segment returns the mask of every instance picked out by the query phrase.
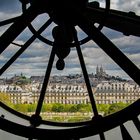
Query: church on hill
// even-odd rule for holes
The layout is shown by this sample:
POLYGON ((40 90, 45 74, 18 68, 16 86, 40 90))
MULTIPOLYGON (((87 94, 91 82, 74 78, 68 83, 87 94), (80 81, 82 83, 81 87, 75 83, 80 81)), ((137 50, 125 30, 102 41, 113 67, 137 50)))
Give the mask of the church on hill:
POLYGON ((103 68, 101 64, 100 68, 97 64, 96 70, 96 74, 94 75, 98 78, 108 77, 108 75, 103 68))

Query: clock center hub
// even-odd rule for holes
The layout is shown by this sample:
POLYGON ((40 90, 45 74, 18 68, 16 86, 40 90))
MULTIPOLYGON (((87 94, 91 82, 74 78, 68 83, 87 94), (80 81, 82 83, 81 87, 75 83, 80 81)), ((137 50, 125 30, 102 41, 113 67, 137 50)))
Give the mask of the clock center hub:
POLYGON ((64 22, 68 23, 72 23, 76 24, 76 16, 77 14, 75 13, 80 13, 84 11, 88 2, 88 0, 30 0, 31 5, 33 4, 37 6, 37 7, 41 13, 47 12, 53 20, 55 23, 60 24, 64 23, 64 22))

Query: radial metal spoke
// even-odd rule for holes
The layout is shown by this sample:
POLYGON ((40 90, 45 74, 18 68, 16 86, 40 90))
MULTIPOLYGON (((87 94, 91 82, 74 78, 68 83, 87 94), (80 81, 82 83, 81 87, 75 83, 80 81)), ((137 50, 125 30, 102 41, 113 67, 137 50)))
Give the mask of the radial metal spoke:
POLYGON ((126 35, 131 35, 140 36, 140 16, 135 15, 135 13, 131 12, 128 13, 115 10, 108 10, 110 11, 106 15, 105 10, 104 8, 100 8, 89 6, 86 11, 85 14, 89 20, 91 20, 93 22, 101 24, 103 20, 104 20, 104 26, 108 27, 114 30, 119 31, 125 34, 126 35), (104 16, 106 16, 106 18, 104 19, 104 16))
MULTIPOLYGON (((0 69, 0 75, 2 75, 2 74, 15 60, 29 47, 33 41, 37 38, 36 35, 33 35, 19 50, 14 54, 16 55, 13 55, 9 61, 0 69)), ((52 21, 50 18, 37 32, 38 34, 42 33, 51 23, 52 21)))
POLYGON ((123 140, 133 140, 129 133, 123 124, 121 124, 120 127, 123 140))
POLYGON ((140 85, 140 81, 138 75, 140 75, 140 71, 138 67, 125 55, 110 41, 107 37, 94 26, 92 22, 89 21, 79 14, 79 27, 87 34, 88 34, 89 37, 105 51, 119 66, 133 79, 136 83, 140 85))
MULTIPOLYGON (((100 17, 100 22, 98 28, 100 31, 104 26, 105 22, 108 16, 110 9, 110 0, 105 0, 105 6, 104 13, 104 17, 103 15, 101 19, 100 17)), ((93 5, 94 1, 89 3, 88 2, 88 6, 92 7, 94 4, 93 5)), ((92 15, 90 17, 94 16, 93 15, 93 12, 92 15)), ((88 11, 88 7, 87 10, 84 11, 88 11)), ((95 2, 95 3, 99 3, 97 2, 95 2)), ((88 12, 88 14, 89 14, 89 13, 88 12)))
POLYGON ((134 123, 139 133, 140 133, 140 119, 139 121, 138 117, 137 117, 133 119, 133 123, 134 123))
POLYGON ((40 96, 38 102, 35 114, 37 116, 41 115, 40 114, 44 99, 47 87, 49 80, 50 75, 52 68, 55 56, 55 47, 53 47, 52 50, 48 64, 48 66, 46 70, 45 76, 41 90, 40 96))
MULTIPOLYGON (((92 107, 92 108, 94 115, 93 119, 98 119, 99 116, 98 111, 96 105, 96 104, 92 90, 88 74, 84 60, 82 52, 79 44, 77 34, 75 29, 73 29, 74 38, 75 44, 76 42, 76 47, 79 59, 83 73, 83 74, 87 88, 88 93, 92 107)), ((101 140, 105 140, 104 134, 102 133, 99 134, 101 140)))
POLYGON ((33 19, 35 19, 35 18, 37 15, 38 14, 34 7, 30 6, 32 7, 29 8, 18 18, 16 20, 8 29, 0 38, 0 54, 8 47, 11 42, 13 42, 14 39, 26 28, 33 19))
POLYGON ((95 116, 98 116, 98 112, 96 106, 96 105, 93 94, 92 89, 90 83, 89 77, 87 71, 84 60, 81 50, 78 40, 77 33, 75 29, 73 29, 74 38, 75 44, 76 42, 76 47, 80 63, 83 73, 83 74, 87 88, 88 92, 92 107, 93 111, 95 116))
POLYGON ((0 26, 2 26, 13 23, 14 22, 20 18, 20 16, 18 16, 16 17, 2 21, 0 21, 0 26))

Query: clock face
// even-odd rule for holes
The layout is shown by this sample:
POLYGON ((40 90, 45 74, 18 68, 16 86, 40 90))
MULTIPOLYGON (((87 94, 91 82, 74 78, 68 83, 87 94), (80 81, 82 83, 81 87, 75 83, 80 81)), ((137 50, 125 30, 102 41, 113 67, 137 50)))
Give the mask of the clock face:
POLYGON ((140 86, 139 77, 140 73, 139 66, 140 52, 138 40, 140 35, 139 16, 139 2, 135 0, 135 2, 117 1, 116 2, 108 0, 102 1, 75 0, 67 1, 47 1, 43 0, 39 1, 21 0, 17 0, 9 1, 7 0, 0 3, 0 77, 0 125, 1 123, 0 139, 43 139, 44 137, 73 140, 78 139, 110 139, 114 138, 118 139, 138 139, 140 131, 140 113, 139 109, 140 103, 140 86))

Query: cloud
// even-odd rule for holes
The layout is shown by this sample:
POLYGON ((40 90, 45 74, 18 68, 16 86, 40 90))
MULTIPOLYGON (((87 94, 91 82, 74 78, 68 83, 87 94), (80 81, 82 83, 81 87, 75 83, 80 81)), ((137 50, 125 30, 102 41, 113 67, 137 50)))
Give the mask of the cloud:
POLYGON ((128 12, 130 11, 137 12, 135 13, 139 15, 140 13, 140 1, 138 0, 133 0, 135 1, 129 0, 127 0, 127 2, 124 0, 118 0, 117 4, 117 8, 120 10, 122 10, 128 12))
MULTIPOLYGON (((44 43, 37 39, 29 46, 29 47, 4 74, 6 76, 11 76, 22 72, 28 76, 33 75, 44 75, 46 68, 48 64, 50 54, 52 47, 44 43)), ((81 46, 82 51, 88 72, 91 73, 95 73, 96 65, 102 65, 108 74, 111 74, 116 76, 118 75, 122 77, 128 77, 122 69, 105 53, 100 48, 95 42, 89 40, 89 42, 81 46)), ((138 66, 140 66, 140 55, 139 38, 132 36, 125 36, 121 33, 107 28, 103 28, 102 32, 123 52, 138 66)), ((52 74, 59 74, 64 75, 62 74, 78 73, 82 72, 79 61, 77 53, 75 48, 72 48, 70 54, 65 60, 66 66, 64 71, 58 71, 55 66, 56 62, 59 59, 56 57, 53 67, 52 74)), ((7 19, 11 17, 17 16, 21 11, 21 5, 18 0, 6 0, 4 1, 0 0, 0 20, 7 19)), ((138 0, 133 1, 131 0, 126 1, 124 0, 111 0, 111 8, 115 9, 128 11, 129 10, 133 10, 137 13, 140 14, 139 5, 140 5, 138 0)), ((14 45, 10 45, 6 51, 0 55, 0 67, 20 48, 14 45)), ((32 34, 27 27, 23 33, 16 38, 15 42, 20 44, 24 44, 32 35, 32 34)), ((42 22, 47 21, 48 15, 42 14, 35 19, 32 23, 34 27, 38 30, 42 26, 42 22)), ((53 22, 42 34, 45 38, 49 38, 53 41, 51 34, 53 27, 56 26, 53 22)), ((86 35, 79 28, 75 28, 77 29, 79 39, 83 39, 86 35)), ((0 34, 2 34, 8 27, 0 27, 0 34)), ((105 1, 101 0, 102 4, 101 3, 102 7, 105 1)))
POLYGON ((19 0, 0 0, 0 11, 3 11, 5 13, 10 13, 8 14, 13 13, 17 13, 21 12, 21 2, 20 4, 19 0))
POLYGON ((118 38, 123 37, 123 33, 116 31, 106 27, 102 27, 104 28, 101 30, 103 34, 106 34, 104 35, 108 37, 108 38, 112 40, 113 39, 114 39, 118 38))
POLYGON ((132 61, 132 62, 136 64, 139 69, 140 69, 140 53, 135 53, 137 54, 131 54, 127 55, 132 61))
POLYGON ((140 48, 139 44, 140 42, 138 37, 130 36, 129 37, 125 36, 123 37, 117 38, 112 40, 121 51, 135 64, 138 66, 140 61, 140 48))

